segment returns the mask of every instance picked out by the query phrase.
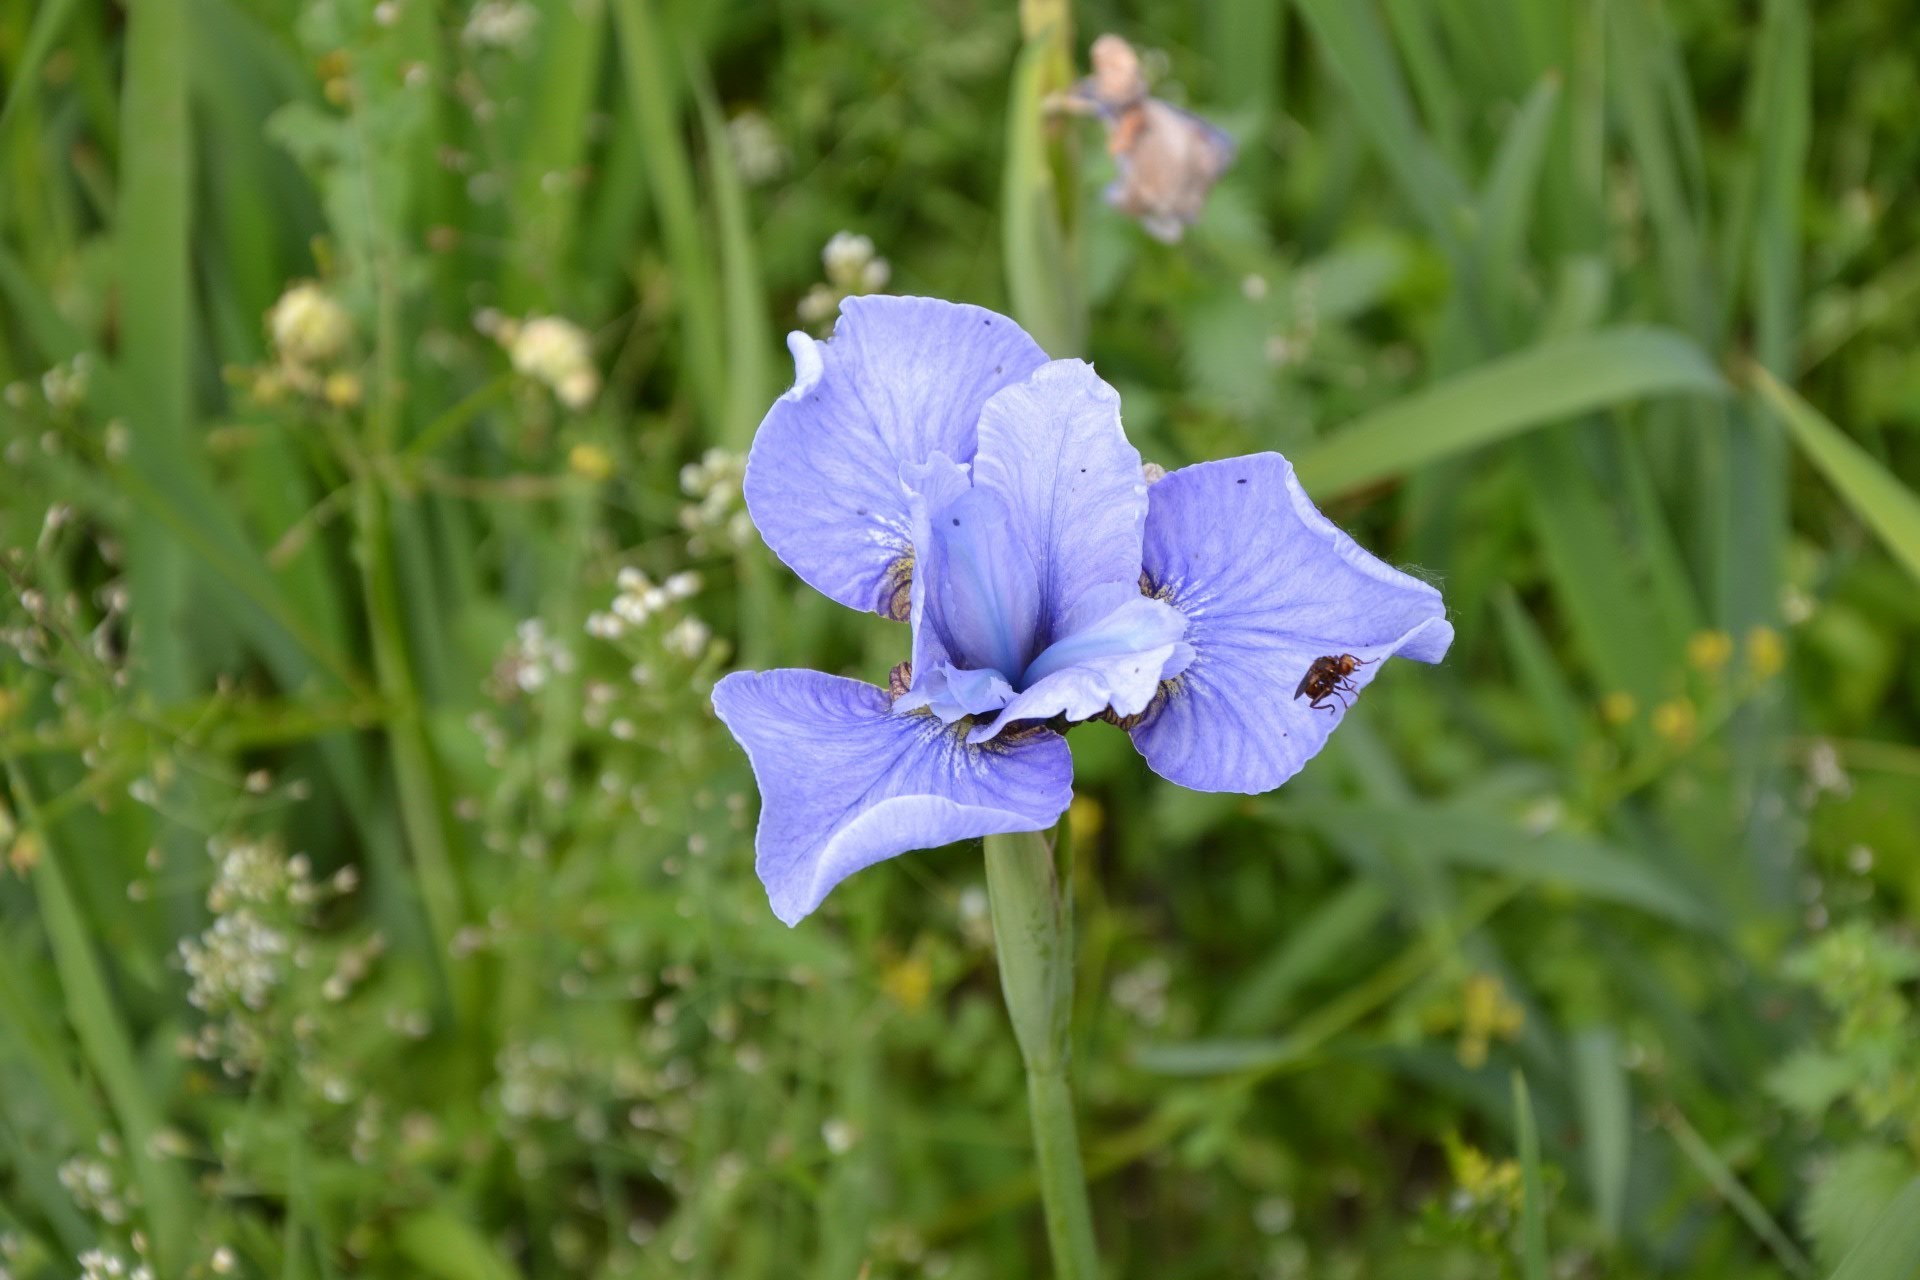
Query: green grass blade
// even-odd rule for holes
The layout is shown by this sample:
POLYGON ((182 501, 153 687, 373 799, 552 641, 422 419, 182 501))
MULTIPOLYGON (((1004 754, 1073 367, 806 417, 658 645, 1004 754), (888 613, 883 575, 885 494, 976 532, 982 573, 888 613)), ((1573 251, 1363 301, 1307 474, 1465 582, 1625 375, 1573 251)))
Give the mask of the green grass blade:
POLYGON ((725 346, 729 396, 720 440, 730 448, 745 451, 773 393, 769 354, 771 342, 764 287, 749 219, 746 192, 738 172, 722 112, 704 67, 690 48, 684 60, 703 132, 718 227, 725 321, 725 346))
POLYGON ((1406 84, 1400 74, 1391 45, 1371 5, 1344 0, 1299 0, 1298 6, 1337 79, 1344 86, 1355 111, 1402 189, 1432 234, 1444 245, 1457 245, 1456 214, 1467 205, 1465 184, 1441 159, 1420 128, 1406 84))
MULTIPOLYGON (((158 1268, 163 1275, 185 1274, 188 1243, 188 1189, 178 1169, 154 1149, 153 1141, 164 1123, 161 1110, 144 1081, 128 1032, 118 1016, 90 934, 87 919, 73 893, 64 868, 65 855, 50 830, 40 829, 41 861, 33 874, 40 910, 70 1020, 87 1059, 109 1101, 145 1202, 144 1217, 152 1236, 158 1268)), ((13 794, 28 821, 38 826, 24 773, 10 765, 6 771, 13 794)))
POLYGON ((1633 1118, 1629 1084, 1621 1063, 1618 1037, 1610 1027, 1584 1030, 1572 1041, 1573 1083, 1579 1110, 1582 1142, 1595 1212, 1601 1231, 1609 1241, 1618 1239, 1622 1226, 1630 1162, 1633 1118))
POLYGON ((1755 387, 1787 426, 1789 435, 1856 513, 1916 578, 1920 578, 1920 498, 1816 409, 1760 367, 1752 366, 1750 371, 1755 387))
POLYGON ((711 271, 711 254, 703 236, 691 162, 681 127, 673 91, 676 84, 651 0, 615 0, 614 7, 625 79, 636 130, 642 139, 642 157, 672 273, 685 333, 685 357, 696 400, 708 430, 717 433, 726 415, 727 399, 721 299, 711 271))
POLYGON ((1266 959, 1254 967, 1229 1000, 1221 1018, 1221 1030, 1231 1034, 1247 1034, 1269 1026, 1295 992, 1348 953, 1355 944, 1381 926, 1390 914, 1391 902, 1386 890, 1377 879, 1361 878, 1321 905, 1299 930, 1290 933, 1266 959))
POLYGON ((38 81, 41 68, 77 6, 75 0, 49 0, 35 14, 24 45, 18 58, 8 70, 8 86, 4 104, 0 104, 0 138, 4 137, 5 127, 18 104, 38 81))
POLYGON ((1526 232, 1558 107, 1560 84, 1559 75, 1550 73, 1535 86, 1509 125, 1497 153, 1481 201, 1481 223, 1475 249, 1483 270, 1487 298, 1497 307, 1506 302, 1514 277, 1526 259, 1526 232))
POLYGON ((1915 1178, 1881 1214, 1865 1239, 1846 1256, 1829 1280, 1916 1280, 1920 1275, 1920 1178, 1915 1178))
POLYGON ((1495 872, 1522 882, 1551 884, 1594 899, 1633 906, 1682 925, 1710 929, 1714 916, 1693 894, 1647 860, 1590 837, 1567 832, 1532 833, 1500 819, 1428 805, 1385 806, 1315 798, 1297 799, 1267 803, 1260 811, 1280 824, 1304 826, 1332 837, 1340 833, 1407 842, 1423 855, 1460 866, 1495 872))
POLYGON ((1549 1280, 1550 1275, 1545 1220, 1545 1194, 1542 1174, 1539 1136, 1529 1091, 1522 1073, 1515 1071, 1512 1076, 1512 1092, 1517 1145, 1523 1180, 1523 1198, 1520 1227, 1522 1272, 1526 1280, 1549 1280))
POLYGON ((1544 733, 1565 757, 1569 766, 1577 767, 1580 750, 1586 738, 1580 706, 1549 643, 1510 587, 1495 592, 1493 602, 1508 654, 1521 687, 1539 715, 1544 733))
POLYGON ((1726 384, 1694 343, 1669 330, 1625 327, 1558 339, 1491 362, 1424 389, 1336 430, 1296 460, 1303 486, 1320 497, 1346 492, 1536 427, 1639 397, 1682 392, 1720 394, 1726 384))
POLYGON ((1740 1179, 1737 1173, 1676 1108, 1668 1108, 1664 1118, 1666 1127, 1683 1153, 1719 1196, 1727 1202, 1757 1238, 1771 1250, 1789 1274, 1801 1280, 1810 1280, 1815 1274, 1813 1265, 1792 1239, 1740 1179))
MULTIPOLYGON (((155 0, 128 13, 127 66, 122 100, 123 150, 115 236, 122 316, 121 370, 129 386, 139 388, 137 411, 129 416, 133 466, 144 471, 189 454, 191 332, 193 316, 189 264, 189 223, 192 150, 187 101, 187 28, 184 0, 155 0)), ((156 691, 163 699, 183 696, 190 691, 193 664, 182 622, 189 605, 191 562, 171 537, 133 538, 129 558, 134 608, 148 642, 145 664, 156 691)))

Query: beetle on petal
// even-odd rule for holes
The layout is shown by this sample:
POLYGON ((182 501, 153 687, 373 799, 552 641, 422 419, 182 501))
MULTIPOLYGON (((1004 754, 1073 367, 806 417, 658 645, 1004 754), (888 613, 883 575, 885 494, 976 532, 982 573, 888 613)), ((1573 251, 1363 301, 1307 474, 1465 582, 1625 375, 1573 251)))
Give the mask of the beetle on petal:
POLYGON ((1013 321, 976 307, 923 298, 849 298, 830 341, 792 335, 797 381, 764 418, 749 456, 744 497, 766 544, 804 580, 841 603, 911 622, 911 656, 882 687, 806 670, 732 673, 714 688, 714 708, 746 750, 762 794, 756 865, 777 916, 794 925, 852 872, 911 849, 1053 825, 1071 802, 1071 760, 1061 729, 1097 717, 1123 725, 1153 771, 1193 790, 1259 793, 1283 784, 1318 751, 1347 710, 1297 702, 1302 674, 1329 652, 1354 658, 1343 690, 1357 695, 1389 655, 1438 663, 1453 638, 1438 591, 1374 558, 1313 508, 1284 457, 1270 452, 1184 467, 1152 483, 1122 429, 1118 395, 1081 360, 1051 361, 1013 321))

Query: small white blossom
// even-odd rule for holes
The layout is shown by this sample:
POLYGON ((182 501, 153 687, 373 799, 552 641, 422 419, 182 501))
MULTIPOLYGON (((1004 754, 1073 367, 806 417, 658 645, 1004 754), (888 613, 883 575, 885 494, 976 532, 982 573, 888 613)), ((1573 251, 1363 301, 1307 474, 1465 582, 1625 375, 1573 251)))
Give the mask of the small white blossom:
POLYGON ((268 312, 267 323, 274 347, 284 364, 303 370, 308 370, 331 363, 344 354, 352 338, 352 324, 346 310, 317 283, 299 282, 287 289, 268 312))
POLYGON ((727 124, 728 139, 737 170, 748 185, 759 185, 778 177, 785 171, 789 161, 788 151, 768 117, 756 110, 745 110, 732 117, 727 124))
POLYGON ((552 316, 534 316, 514 328, 508 344, 510 358, 516 370, 548 386, 567 407, 577 410, 585 408, 597 396, 600 386, 599 374, 593 363, 590 340, 584 330, 569 320, 552 316))
POLYGON ((471 10, 462 34, 463 41, 475 47, 517 51, 529 38, 539 18, 539 11, 524 0, 483 0, 471 10))

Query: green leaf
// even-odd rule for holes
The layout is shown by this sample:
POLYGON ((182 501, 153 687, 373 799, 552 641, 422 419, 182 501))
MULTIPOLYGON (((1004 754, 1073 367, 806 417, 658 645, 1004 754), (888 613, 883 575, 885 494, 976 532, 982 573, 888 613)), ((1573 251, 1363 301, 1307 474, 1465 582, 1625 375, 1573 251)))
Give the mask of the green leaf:
POLYGON ((1831 1280, 1913 1280, 1920 1275, 1920 1178, 1914 1178, 1880 1215, 1867 1235, 1832 1275, 1831 1280))
POLYGON ((1768 1073, 1765 1084, 1768 1091, 1790 1108, 1809 1119, 1818 1117, 1836 1100, 1853 1086, 1860 1074, 1856 1065, 1844 1057, 1810 1047, 1802 1047, 1768 1073))
POLYGON ((1817 410, 1759 366, 1750 366, 1751 378, 1765 400, 1776 410, 1794 440, 1852 508, 1916 578, 1920 578, 1920 498, 1817 410))
MULTIPOLYGON (((1914 1160, 1900 1150, 1878 1145, 1859 1145, 1841 1152, 1830 1161, 1810 1187, 1803 1213, 1803 1227, 1813 1239, 1819 1259, 1828 1267, 1840 1266, 1868 1243, 1877 1225, 1899 1199, 1903 1188, 1916 1177, 1914 1160)), ((1908 1270, 1875 1274, 1905 1277, 1920 1275, 1920 1236, 1905 1254, 1908 1270)))
POLYGON ((465 1221, 445 1210, 428 1210, 406 1219, 397 1229, 395 1239, 399 1251, 420 1270, 441 1280, 520 1280, 519 1273, 465 1221))
POLYGON ((1491 362, 1438 383, 1339 428, 1296 460, 1302 484, 1319 497, 1346 492, 1536 427, 1637 398, 1681 392, 1718 395, 1726 389, 1723 380, 1697 346, 1677 333, 1655 328, 1623 327, 1558 339, 1491 362))

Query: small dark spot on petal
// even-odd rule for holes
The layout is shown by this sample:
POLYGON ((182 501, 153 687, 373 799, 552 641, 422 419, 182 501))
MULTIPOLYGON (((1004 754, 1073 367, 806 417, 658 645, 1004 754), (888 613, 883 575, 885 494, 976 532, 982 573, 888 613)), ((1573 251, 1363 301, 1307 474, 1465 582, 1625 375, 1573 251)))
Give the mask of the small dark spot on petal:
POLYGON ((1081 468, 1080 471, 1083 475, 1087 472, 1087 468, 1081 468))
POLYGON ((996 375, 1002 373, 1004 369, 1004 364, 1000 365, 996 365, 995 371, 996 375))
POLYGON ((953 518, 952 523, 953 527, 959 527, 961 523, 960 518, 953 518))
POLYGON ((1244 477, 1236 480, 1236 483, 1243 485, 1247 483, 1247 481, 1244 477))

